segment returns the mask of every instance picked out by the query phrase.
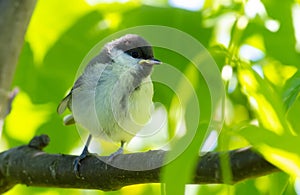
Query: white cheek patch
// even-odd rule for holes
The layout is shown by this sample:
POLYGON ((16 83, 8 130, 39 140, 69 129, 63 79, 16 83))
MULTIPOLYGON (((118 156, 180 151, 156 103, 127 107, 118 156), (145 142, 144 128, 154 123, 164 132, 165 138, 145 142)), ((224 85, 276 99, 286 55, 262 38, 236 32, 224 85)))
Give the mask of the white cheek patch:
POLYGON ((120 50, 114 49, 110 50, 110 52, 111 57, 114 61, 114 62, 127 67, 134 67, 139 64, 138 63, 139 60, 132 57, 120 50))

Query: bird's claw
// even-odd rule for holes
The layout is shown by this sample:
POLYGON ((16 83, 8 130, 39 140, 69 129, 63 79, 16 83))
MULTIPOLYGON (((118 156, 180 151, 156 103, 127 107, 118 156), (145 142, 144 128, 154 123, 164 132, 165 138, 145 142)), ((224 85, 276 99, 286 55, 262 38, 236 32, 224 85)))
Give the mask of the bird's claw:
POLYGON ((83 159, 81 159, 77 157, 76 157, 74 161, 73 162, 73 170, 75 174, 76 177, 79 178, 80 178, 79 168, 81 164, 80 161, 81 160, 83 159))
POLYGON ((76 157, 73 162, 73 169, 74 173, 77 178, 80 178, 80 174, 79 169, 81 165, 81 161, 84 159, 90 154, 87 148, 86 146, 80 156, 76 157))
POLYGON ((110 162, 108 163, 112 162, 115 157, 119 155, 124 153, 123 147, 120 147, 117 151, 113 153, 108 157, 108 161, 106 162, 110 162))

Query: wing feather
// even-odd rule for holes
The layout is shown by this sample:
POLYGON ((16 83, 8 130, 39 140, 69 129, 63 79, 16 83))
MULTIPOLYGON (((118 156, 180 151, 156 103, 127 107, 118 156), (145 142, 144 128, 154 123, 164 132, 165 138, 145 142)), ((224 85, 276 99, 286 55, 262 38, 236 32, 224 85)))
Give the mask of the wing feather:
POLYGON ((72 91, 70 91, 68 95, 61 101, 57 108, 57 112, 58 114, 62 114, 66 109, 67 108, 69 107, 72 97, 72 91))
POLYGON ((75 122, 74 118, 72 114, 68 114, 70 115, 65 116, 63 120, 65 126, 66 125, 70 125, 75 124, 75 122))

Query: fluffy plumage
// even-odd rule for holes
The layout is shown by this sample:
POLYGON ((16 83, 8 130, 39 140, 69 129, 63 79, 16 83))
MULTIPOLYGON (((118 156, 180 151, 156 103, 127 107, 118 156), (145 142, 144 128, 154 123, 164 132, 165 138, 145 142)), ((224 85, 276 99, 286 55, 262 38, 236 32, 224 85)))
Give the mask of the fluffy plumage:
POLYGON ((86 67, 82 75, 76 81, 73 87, 67 96, 60 103, 57 110, 60 115, 68 108, 72 111, 72 115, 68 115, 64 120, 64 124, 71 124, 75 122, 91 132, 92 136, 119 142, 127 142, 136 134, 149 119, 152 106, 153 86, 150 77, 153 65, 160 62, 154 59, 152 48, 148 42, 138 35, 128 34, 105 45, 100 54, 93 59, 86 67))

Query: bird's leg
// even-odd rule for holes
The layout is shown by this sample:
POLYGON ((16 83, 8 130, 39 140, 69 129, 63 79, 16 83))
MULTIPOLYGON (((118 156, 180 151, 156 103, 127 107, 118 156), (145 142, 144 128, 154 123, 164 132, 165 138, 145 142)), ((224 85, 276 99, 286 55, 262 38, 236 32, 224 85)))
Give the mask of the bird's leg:
POLYGON ((110 155, 108 159, 108 162, 110 162, 117 156, 121 154, 123 154, 124 150, 123 148, 124 146, 125 141, 121 141, 121 145, 119 149, 115 152, 110 155))
POLYGON ((79 168, 81 164, 80 162, 90 154, 88 150, 88 147, 90 143, 92 136, 91 134, 89 135, 83 150, 81 154, 79 155, 81 156, 76 157, 74 161, 73 160, 74 172, 77 178, 80 178, 79 169, 79 168))

